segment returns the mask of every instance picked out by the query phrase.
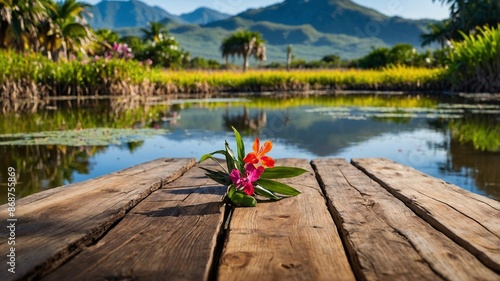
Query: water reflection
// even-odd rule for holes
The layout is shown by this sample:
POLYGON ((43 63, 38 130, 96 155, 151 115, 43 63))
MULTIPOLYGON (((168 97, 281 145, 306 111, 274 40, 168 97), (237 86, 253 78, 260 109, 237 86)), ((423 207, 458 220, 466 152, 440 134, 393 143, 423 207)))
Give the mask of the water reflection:
POLYGON ((489 196, 500 201, 500 154, 483 152, 473 148, 472 145, 464 145, 455 139, 451 139, 449 147, 449 156, 440 168, 447 174, 456 175, 465 175, 466 177, 474 180, 477 190, 472 190, 473 192, 489 196))
MULTIPOLYGON (((490 113, 484 118, 473 112, 479 107, 460 102, 415 96, 324 96, 320 97, 285 99, 259 98, 247 100, 225 100, 185 101, 107 99, 103 100, 49 101, 32 106, 26 105, 16 107, 23 110, 5 112, 0 120, 0 134, 84 128, 162 128, 170 130, 169 134, 148 138, 144 141, 119 145, 95 147, 47 146, 0 146, 0 183, 6 183, 7 166, 15 167, 18 172, 18 196, 24 196, 46 189, 98 176, 160 157, 198 157, 207 152, 220 149, 223 140, 233 141, 230 127, 235 126, 244 136, 245 142, 251 143, 254 137, 271 138, 275 143, 274 156, 278 158, 287 157, 299 157, 311 159, 319 157, 385 157, 456 184, 472 191, 500 200, 500 155, 497 151, 500 138, 499 115, 494 106, 489 106, 490 113), (472 139, 488 145, 476 145, 462 144, 472 139), (479 148, 488 148, 491 152, 481 152, 479 148)), ((1 188, 0 203, 6 202, 5 189, 1 188)))
MULTIPOLYGON (((15 168, 18 182, 17 185, 17 193, 20 198, 43 190, 67 184, 73 182, 75 173, 88 175, 92 172, 91 158, 98 153, 106 151, 106 147, 72 147, 56 145, 50 146, 43 146, 36 145, 32 146, 0 146, 0 168, 0 182, 6 183, 7 175, 7 168, 11 167, 15 168)), ((2 193, 0 199, 2 203, 6 202, 6 193, 2 193)))
POLYGON ((252 134, 258 134, 262 128, 266 127, 267 121, 267 116, 265 111, 261 110, 256 114, 252 117, 248 109, 245 105, 243 108, 243 113, 234 115, 229 114, 229 110, 228 109, 223 117, 224 126, 229 130, 232 130, 232 127, 236 128, 239 132, 243 133, 252 134))

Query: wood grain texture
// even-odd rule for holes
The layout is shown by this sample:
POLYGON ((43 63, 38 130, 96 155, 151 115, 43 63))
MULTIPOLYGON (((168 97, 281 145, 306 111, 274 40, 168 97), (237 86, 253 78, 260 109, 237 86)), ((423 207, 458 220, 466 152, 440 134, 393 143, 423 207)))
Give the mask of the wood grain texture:
POLYGON ((475 255, 486 265, 496 271, 500 273, 500 202, 475 194, 410 168, 386 159, 375 159, 353 159, 352 163, 377 181, 396 197, 402 201, 416 213, 434 227, 438 229, 460 245, 475 255))
POLYGON ((358 279, 364 280, 499 280, 499 276, 481 263, 478 259, 420 218, 411 210, 377 183, 373 181, 366 175, 343 159, 319 159, 313 161, 313 165, 324 188, 333 216, 340 227, 351 258, 351 263, 356 271, 358 279))
MULTIPOLYGON (((204 176, 204 171, 195 166, 180 178, 153 193, 135 207, 112 229, 95 245, 87 248, 68 262, 47 276, 44 280, 207 280, 211 268, 218 235, 224 219, 224 206, 222 198, 226 191, 226 187, 216 184, 204 176)), ((217 168, 215 165, 203 164, 204 167, 217 168)))
MULTIPOLYGON (((160 159, 92 180, 74 184, 66 188, 60 188, 41 193, 33 197, 18 200, 16 211, 16 257, 17 263, 15 276, 4 270, 0 272, 0 280, 25 279, 38 278, 55 268, 104 234, 114 223, 120 219, 135 205, 164 184, 173 180, 181 175, 195 164, 195 159, 160 159)), ((5 221, 8 215, 5 206, 0 206, 0 220, 5 221)), ((0 252, 7 253, 8 243, 0 243, 0 252)), ((1 255, 0 260, 1 264, 6 264, 6 255, 1 255)), ((6 228, 1 228, 0 236, 6 235, 6 228)))
POLYGON ((327 208, 326 203, 308 161, 294 159, 278 160, 277 165, 301 167, 311 171, 298 177, 282 181, 293 186, 303 193, 297 196, 270 203, 260 203, 254 208, 236 208, 233 212, 219 269, 218 280, 260 280, 354 280, 354 276, 350 267, 342 244, 335 226, 327 208))

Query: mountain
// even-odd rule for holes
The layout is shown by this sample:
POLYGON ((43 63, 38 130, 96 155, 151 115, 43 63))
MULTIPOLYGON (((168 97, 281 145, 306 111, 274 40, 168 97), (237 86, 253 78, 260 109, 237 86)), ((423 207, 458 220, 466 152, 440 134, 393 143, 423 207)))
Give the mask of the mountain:
POLYGON ((309 25, 317 31, 326 34, 340 34, 362 38, 378 38, 388 45, 392 45, 398 43, 407 43, 415 45, 420 45, 420 40, 419 35, 426 30, 427 24, 434 21, 428 20, 410 20, 397 17, 389 17, 374 10, 359 5, 349 0, 287 0, 281 3, 258 9, 251 9, 225 20, 210 23, 205 25, 207 27, 221 27, 228 30, 234 30, 238 28, 251 28, 256 22, 270 22, 290 26, 294 26, 309 25))
POLYGON ((202 7, 201 7, 190 13, 181 14, 179 17, 186 22, 193 24, 201 24, 201 25, 210 23, 216 21, 223 20, 230 17, 230 15, 219 12, 208 8, 202 7))
POLYGON ((410 20, 398 17, 389 17, 375 10, 361 6, 349 0, 289 0, 259 9, 250 9, 231 17, 206 8, 201 8, 191 13, 175 16, 158 7, 151 7, 137 0, 125 1, 115 1, 105 0, 93 7, 95 17, 90 23, 93 28, 107 27, 116 31, 123 35, 141 35, 139 27, 143 27, 150 21, 159 21, 166 24, 169 31, 179 41, 180 45, 194 57, 222 60, 219 48, 223 39, 229 36, 235 31, 243 28, 262 33, 266 43, 268 62, 286 62, 286 48, 292 44, 294 58, 308 60, 320 60, 323 56, 334 54, 346 59, 358 58, 367 54, 374 47, 388 47, 398 43, 408 43, 420 50, 420 35, 433 20, 410 20), (216 20, 219 16, 223 19, 216 20))
POLYGON ((152 7, 143 2, 136 0, 121 1, 115 0, 104 0, 95 5, 90 8, 90 11, 93 16, 87 19, 90 25, 95 29, 105 28, 110 29, 114 29, 132 27, 146 27, 148 22, 159 21, 166 18, 171 19, 177 22, 183 23, 184 21, 177 16, 171 14, 157 6, 152 7))

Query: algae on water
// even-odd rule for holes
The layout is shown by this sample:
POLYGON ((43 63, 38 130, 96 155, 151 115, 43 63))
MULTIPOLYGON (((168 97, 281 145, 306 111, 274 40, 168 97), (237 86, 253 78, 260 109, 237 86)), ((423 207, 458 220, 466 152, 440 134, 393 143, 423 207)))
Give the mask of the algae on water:
POLYGON ((73 130, 61 131, 50 131, 30 133, 4 134, 0 134, 0 145, 55 145, 78 146, 97 146, 118 145, 124 143, 143 141, 147 137, 155 135, 160 135, 168 133, 169 131, 165 129, 127 129, 105 128, 94 128, 90 129, 73 130))

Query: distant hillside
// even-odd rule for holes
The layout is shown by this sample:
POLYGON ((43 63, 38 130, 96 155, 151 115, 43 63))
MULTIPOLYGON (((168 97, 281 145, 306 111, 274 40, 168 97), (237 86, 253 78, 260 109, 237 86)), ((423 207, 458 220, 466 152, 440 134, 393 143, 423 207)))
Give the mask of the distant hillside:
POLYGON ((107 1, 94 5, 95 17, 90 23, 94 28, 108 27, 122 34, 140 36, 139 27, 143 27, 150 21, 160 21, 166 24, 170 33, 176 37, 182 48, 191 53, 191 57, 203 57, 222 61, 219 49, 222 40, 236 30, 244 28, 262 33, 266 43, 268 62, 275 61, 285 63, 287 46, 292 45, 295 59, 318 60, 324 56, 334 54, 346 59, 358 58, 365 55, 374 47, 385 47, 400 43, 409 43, 420 49, 420 35, 431 20, 409 20, 397 17, 389 17, 374 10, 356 4, 349 0, 289 0, 260 9, 251 9, 232 17, 205 8, 201 8, 191 13, 175 16, 157 7, 151 7, 140 1, 107 1), (224 19, 214 21, 218 16, 224 19))
POLYGON ((216 21, 223 20, 230 17, 230 15, 219 12, 208 8, 202 7, 203 8, 199 8, 194 11, 190 13, 181 14, 179 17, 186 22, 193 24, 201 24, 201 25, 210 23, 216 21))
POLYGON ((130 27, 143 27, 147 26, 148 22, 157 21, 167 18, 171 19, 177 22, 185 22, 177 16, 171 14, 157 6, 152 7, 143 2, 135 0, 121 1, 104 0, 93 6, 92 6, 90 11, 94 16, 88 19, 89 24, 94 28, 97 29, 103 28, 114 29, 130 27))
POLYGON ((428 23, 433 22, 429 20, 409 20, 398 17, 389 17, 371 9, 356 4, 349 0, 288 0, 281 3, 259 9, 251 9, 237 15, 228 19, 207 24, 206 27, 221 27, 225 29, 232 30, 239 28, 246 28, 251 26, 257 22, 269 22, 291 26, 309 25, 319 32, 329 34, 342 34, 362 38, 374 37, 380 39, 386 44, 391 45, 398 43, 409 43, 415 45, 420 45, 419 35, 425 30, 428 23))

